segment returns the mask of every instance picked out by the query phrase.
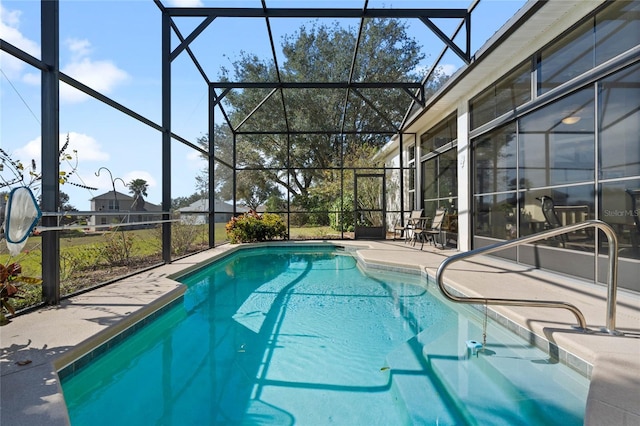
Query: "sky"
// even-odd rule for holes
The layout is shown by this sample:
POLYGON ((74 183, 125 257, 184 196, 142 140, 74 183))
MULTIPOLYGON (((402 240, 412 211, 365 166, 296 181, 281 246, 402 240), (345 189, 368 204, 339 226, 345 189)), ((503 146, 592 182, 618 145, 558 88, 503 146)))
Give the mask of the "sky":
MULTIPOLYGON (((152 121, 161 125, 161 13, 152 0, 60 0, 60 67, 62 72, 98 91, 152 121)), ((161 133, 65 84, 60 84, 60 144, 70 141, 67 151, 74 158, 61 163, 61 170, 75 173, 59 189, 70 196, 70 204, 82 211, 90 210, 90 199, 114 188, 125 194, 129 192, 125 184, 135 179, 145 179, 149 185, 147 202, 161 204, 161 133), (95 187, 97 191, 80 188, 70 183, 95 187)), ((0 50, 0 147, 14 159, 29 163, 34 160, 39 171, 41 138, 40 103, 40 72, 0 50)), ((242 50, 266 59, 271 56, 264 19, 228 19, 218 18, 191 45, 210 80, 216 81, 222 67, 230 68, 242 50)), ((207 132, 207 87, 188 57, 182 54, 172 64, 172 131, 193 143, 207 132)), ((37 58, 41 58, 40 0, 1 0, 0 5, 0 38, 37 58)), ((483 0, 472 15, 472 53, 479 49, 526 1, 522 0, 483 0)), ((188 196, 196 192, 195 177, 206 165, 197 153, 178 142, 172 142, 172 197, 188 196)), ((427 57, 420 67, 427 70, 444 45, 418 20, 410 23, 409 33, 421 44, 427 57)), ((401 8, 467 8, 472 1, 393 1, 369 0, 368 8, 396 7, 401 8)), ((166 7, 261 7, 260 0, 161 0, 166 7)), ((317 1, 267 0, 268 7, 339 7, 362 8, 364 0, 317 1)), ((276 44, 285 35, 292 35, 306 21, 289 18, 270 20, 276 44)), ((202 21, 198 18, 178 18, 176 23, 185 37, 202 21)), ((449 53, 442 62, 443 69, 449 73, 461 66, 460 59, 449 53)), ((446 33, 451 33, 458 22, 451 20, 434 21, 446 33)), ((7 180, 13 176, 6 166, 0 173, 7 180)), ((340 23, 357 28, 358 20, 352 20, 340 23)), ((218 113, 215 122, 222 121, 218 113)))

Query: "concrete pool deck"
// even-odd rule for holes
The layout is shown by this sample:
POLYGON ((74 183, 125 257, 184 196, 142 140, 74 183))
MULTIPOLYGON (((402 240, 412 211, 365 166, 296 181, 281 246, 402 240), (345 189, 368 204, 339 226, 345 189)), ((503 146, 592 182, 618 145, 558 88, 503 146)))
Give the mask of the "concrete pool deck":
MULTIPOLYGON (((551 346, 551 351, 564 362, 591 378, 584 424, 595 425, 640 425, 640 294, 618 290, 616 328, 625 336, 613 336, 597 331, 606 325, 606 288, 602 286, 484 256, 453 264, 445 273, 445 282, 453 289, 468 296, 550 300, 566 301, 575 305, 583 312, 589 328, 595 333, 582 333, 572 328, 576 321, 572 313, 564 309, 491 306, 493 316, 515 332, 526 334, 540 346, 551 346)), ((185 288, 170 277, 189 271, 198 265, 235 250, 240 246, 224 245, 136 275, 63 301, 60 306, 44 308, 12 319, 11 323, 0 328, 0 397, 0 425, 68 425, 69 421, 57 373, 61 369, 181 296, 185 288)), ((369 267, 421 273, 426 270, 431 277, 445 257, 455 254, 456 250, 439 250, 427 245, 423 250, 400 241, 334 241, 336 245, 358 248, 357 254, 360 261, 369 267)))

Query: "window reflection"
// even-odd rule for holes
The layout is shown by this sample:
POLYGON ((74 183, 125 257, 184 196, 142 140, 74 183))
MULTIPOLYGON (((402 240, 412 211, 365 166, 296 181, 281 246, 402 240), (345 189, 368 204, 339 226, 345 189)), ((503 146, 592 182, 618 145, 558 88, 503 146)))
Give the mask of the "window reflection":
POLYGON ((605 183, 600 185, 601 199, 602 200, 599 215, 601 219, 613 227, 617 235, 620 249, 620 256, 629 257, 640 259, 640 179, 635 180, 605 183))
POLYGON ((593 43, 593 20, 591 19, 560 39, 548 48, 543 50, 540 56, 540 62, 538 66, 538 93, 542 94, 584 73, 593 67, 594 63, 593 52, 594 48, 593 43))
POLYGON ((547 186, 594 180, 594 157, 595 147, 594 124, 594 98, 592 88, 587 88, 526 116, 520 120, 519 132, 520 152, 519 159, 521 174, 527 187, 547 186))
POLYGON ((434 157, 422 163, 423 195, 423 199, 433 199, 438 197, 437 184, 437 157, 434 157))
POLYGON ((596 15, 596 27, 595 36, 596 40, 595 44, 596 64, 600 64, 634 47, 640 40, 640 20, 636 19, 640 11, 640 2, 624 1, 614 2, 602 12, 596 15))
POLYGON ((503 127, 474 140, 474 163, 475 189, 476 193, 500 192, 516 188, 516 156, 517 152, 516 141, 516 130, 515 123, 503 127))
POLYGON ((433 204, 433 209, 432 214, 438 208, 446 208, 451 215, 457 211, 457 158, 457 152, 455 148, 440 155, 427 160, 422 163, 423 189, 423 203, 425 207, 425 213, 428 212, 427 205, 433 204))
POLYGON ((481 93, 470 101, 471 119, 471 128, 474 129, 504 114, 515 110, 518 106, 522 105, 531 100, 531 64, 527 61, 504 76, 497 80, 495 84, 486 89, 481 93))
MULTIPOLYGON (((547 230, 578 223, 595 218, 595 197, 592 185, 581 185, 565 188, 543 189, 525 192, 520 209, 520 234, 524 236, 547 230)), ((593 229, 585 229, 539 242, 543 244, 584 251, 593 251, 595 239, 593 229)))
POLYGON ((457 139, 457 116, 455 112, 448 117, 432 129, 425 133, 420 138, 421 142, 420 146, 423 153, 428 153, 444 147, 457 139))
POLYGON ((603 80, 599 85, 600 114, 599 132, 601 167, 601 179, 607 179, 634 176, 640 175, 640 109, 638 108, 640 96, 640 65, 636 65, 603 80))
POLYGON ((517 238, 517 201, 515 192, 506 194, 496 194, 480 196, 475 197, 474 208, 474 213, 475 235, 507 240, 517 238))
MULTIPOLYGON (((602 219, 613 226, 620 242, 620 256, 640 260, 640 222, 638 218, 640 177, 640 63, 635 63, 610 75, 603 76, 595 83, 585 83, 584 87, 545 105, 509 124, 482 134, 472 141, 474 192, 472 207, 474 236, 509 239, 591 219, 602 219)), ((599 65, 637 46, 640 40, 640 22, 635 18, 640 11, 640 2, 613 2, 547 47, 537 57, 537 94, 545 93, 592 70, 595 65, 599 65)), ((508 82, 503 77, 470 101, 472 130, 509 111, 510 106, 528 102, 523 92, 528 81, 524 73, 508 82)), ((539 243, 574 250, 594 252, 596 239, 593 227, 539 243)), ((598 240, 599 250, 607 251, 606 237, 598 240)), ((514 71, 506 75, 515 77, 519 74, 514 71)))
POLYGON ((439 164, 438 187, 439 193, 441 197, 448 196, 448 197, 456 195, 458 186, 457 179, 457 153, 455 149, 452 149, 439 156, 439 164))

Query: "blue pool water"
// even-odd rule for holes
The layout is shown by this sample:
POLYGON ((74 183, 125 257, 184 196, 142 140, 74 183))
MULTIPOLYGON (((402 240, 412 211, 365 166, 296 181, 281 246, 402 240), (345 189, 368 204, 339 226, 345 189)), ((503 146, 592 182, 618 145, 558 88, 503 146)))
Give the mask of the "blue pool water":
POLYGON ((468 341, 482 342, 484 316, 480 312, 444 302, 433 285, 427 286, 418 276, 386 273, 364 274, 352 256, 324 248, 272 248, 240 251, 180 280, 189 287, 182 302, 83 368, 63 379, 62 384, 72 425, 236 425, 324 425, 481 424, 502 425, 582 425, 589 381, 575 372, 549 358, 546 354, 490 322, 487 326, 486 350, 473 355, 468 348, 468 341))

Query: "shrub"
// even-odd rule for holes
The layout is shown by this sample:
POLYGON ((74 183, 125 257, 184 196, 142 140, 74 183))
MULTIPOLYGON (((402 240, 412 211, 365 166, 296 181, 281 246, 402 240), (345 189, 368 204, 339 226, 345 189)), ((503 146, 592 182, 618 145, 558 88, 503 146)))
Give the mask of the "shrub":
POLYGON ((125 233, 123 230, 109 234, 105 234, 105 243, 100 247, 102 251, 100 256, 106 261, 108 265, 128 265, 131 257, 131 250, 133 246, 134 238, 133 234, 125 233))
POLYGON ((265 240, 271 240, 279 238, 285 239, 287 236, 287 229, 286 225, 283 220, 279 215, 275 214, 267 213, 262 214, 262 220, 265 233, 265 240))
POLYGON ((88 244, 82 246, 67 248, 60 251, 60 278, 62 282, 70 279, 77 273, 81 271, 93 269, 98 265, 102 251, 100 247, 94 244, 88 244))
POLYGON ((354 221, 353 205, 354 205, 353 195, 345 193, 342 204, 338 198, 331 206, 332 213, 329 214, 331 228, 338 231, 353 231, 354 221), (339 210, 342 208, 342 212, 339 210))
POLYGON ((232 218, 226 225, 226 231, 230 242, 234 244, 244 242, 250 242, 272 240, 278 238, 286 238, 287 234, 286 226, 281 217, 276 214, 266 213, 261 216, 253 210, 240 216, 232 218))
POLYGON ((172 224, 171 229, 171 235, 172 251, 175 255, 180 256, 189 253, 192 249, 203 230, 202 226, 196 224, 196 217, 187 217, 181 221, 172 224))

